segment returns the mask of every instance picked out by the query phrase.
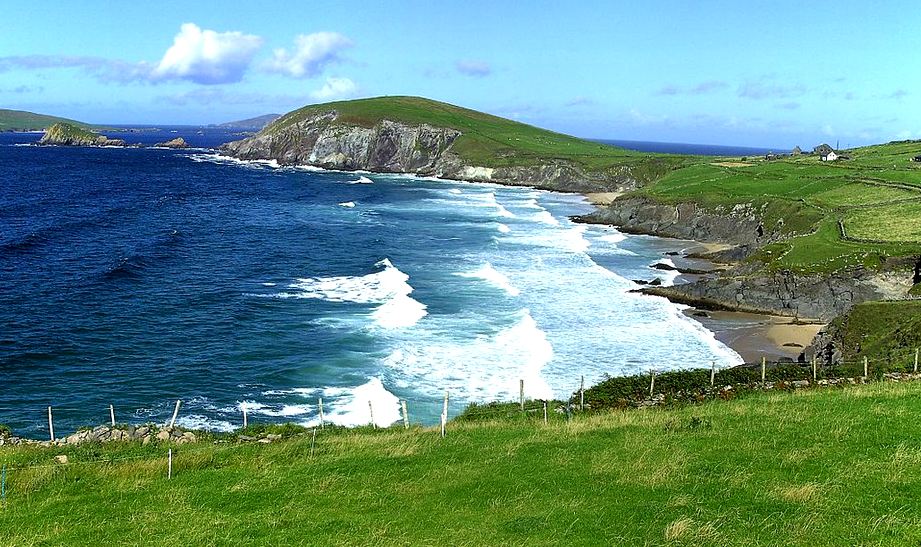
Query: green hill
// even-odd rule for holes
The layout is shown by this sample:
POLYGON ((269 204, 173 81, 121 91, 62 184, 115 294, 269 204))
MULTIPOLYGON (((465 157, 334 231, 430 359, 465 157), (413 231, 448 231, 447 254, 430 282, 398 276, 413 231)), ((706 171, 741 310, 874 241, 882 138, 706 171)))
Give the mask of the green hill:
POLYGON ((569 162, 589 172, 598 172, 627 165, 634 168, 634 175, 650 181, 681 162, 676 157, 636 152, 585 140, 469 109, 421 97, 389 96, 336 102, 307 106, 284 115, 265 128, 262 133, 271 134, 277 133, 294 124, 313 118, 322 113, 336 111, 339 116, 335 123, 371 128, 385 119, 410 125, 425 124, 436 127, 454 129, 462 133, 452 146, 452 150, 468 164, 489 167, 528 167, 556 160, 569 162))
POLYGON ((167 444, 99 444, 65 448, 0 447, 0 462, 7 465, 6 501, 0 512, 0 542, 3 546, 100 544, 121 545, 742 545, 917 545, 921 540, 921 516, 916 505, 921 493, 921 421, 916 419, 921 382, 873 384, 848 388, 754 394, 745 398, 667 410, 655 408, 566 417, 551 411, 547 426, 540 417, 449 423, 445 440, 433 428, 328 430, 264 444, 230 442, 226 439, 172 447, 174 476, 167 480, 167 444), (68 455, 68 465, 54 463, 58 454, 68 455))
POLYGON ((84 128, 90 128, 92 125, 64 118, 34 113, 25 111, 0 109, 0 131, 37 131, 46 129, 56 123, 65 123, 84 128))
POLYGON ((909 161, 912 157, 921 154, 921 141, 903 141, 844 151, 851 159, 825 163, 813 154, 767 161, 761 158, 727 161, 700 157, 693 165, 671 172, 637 193, 664 203, 693 202, 708 210, 729 210, 750 205, 753 210, 764 210, 764 230, 785 236, 781 241, 765 247, 752 259, 776 270, 790 270, 803 273, 825 273, 856 267, 879 268, 888 258, 914 255, 921 252, 921 164, 909 161))

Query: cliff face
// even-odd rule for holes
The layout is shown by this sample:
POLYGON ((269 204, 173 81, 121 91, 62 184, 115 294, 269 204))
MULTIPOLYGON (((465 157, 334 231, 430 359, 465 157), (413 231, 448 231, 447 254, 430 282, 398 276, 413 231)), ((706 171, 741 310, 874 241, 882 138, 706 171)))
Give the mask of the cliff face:
POLYGON ((435 176, 459 180, 528 185, 548 189, 568 191, 595 191, 615 187, 632 188, 637 184, 628 167, 603 174, 588 174, 567 161, 547 160, 531 166, 489 167, 470 164, 452 150, 452 145, 462 133, 455 129, 424 124, 411 125, 384 119, 370 127, 339 123, 337 111, 325 111, 279 129, 269 128, 252 137, 224 145, 225 152, 242 159, 275 160, 284 165, 310 165, 332 169, 415 174, 422 176, 435 176))
MULTIPOLYGON (((647 293, 665 296, 673 300, 702 307, 756 311, 827 320, 847 311, 855 304, 873 300, 904 298, 912 284, 912 271, 906 264, 894 263, 882 271, 860 269, 832 274, 806 275, 788 271, 770 271, 752 263, 741 262, 714 278, 705 278, 692 283, 672 287, 645 289, 647 293)), ((781 238, 782 234, 766 232, 763 227, 762 212, 753 206, 739 206, 724 210, 705 210, 692 203, 664 204, 646 198, 628 197, 617 200, 609 206, 577 220, 615 225, 625 232, 732 244, 734 248, 713 254, 716 260, 733 262, 746 258, 763 246, 781 238)))
POLYGON ((56 123, 47 129, 38 144, 45 145, 74 146, 126 146, 125 140, 117 139, 110 139, 106 137, 67 123, 56 123))

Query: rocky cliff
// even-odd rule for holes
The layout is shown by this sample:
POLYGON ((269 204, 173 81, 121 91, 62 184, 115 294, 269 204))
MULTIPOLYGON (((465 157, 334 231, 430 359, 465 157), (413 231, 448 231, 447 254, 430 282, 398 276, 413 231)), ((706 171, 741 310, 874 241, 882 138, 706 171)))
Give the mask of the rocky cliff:
POLYGON ((125 141, 120 139, 110 139, 102 135, 89 131, 68 123, 56 123, 47 129, 38 144, 45 145, 76 146, 126 146, 125 141))
POLYGON ((225 152, 241 159, 275 160, 284 165, 311 165, 330 169, 357 170, 391 173, 408 173, 469 181, 527 185, 547 189, 566 191, 597 191, 615 188, 634 188, 638 183, 629 167, 610 169, 602 173, 589 173, 568 161, 547 159, 531 165, 491 167, 471 164, 451 149, 462 132, 456 129, 425 124, 410 124, 384 119, 368 127, 342 122, 336 110, 318 112, 300 121, 278 128, 271 125, 256 135, 224 146, 225 152))
POLYGON ((576 219, 585 222, 611 224, 628 233, 638 233, 708 242, 730 244, 732 248, 714 253, 709 257, 722 262, 734 262, 734 266, 714 277, 706 277, 692 283, 671 287, 646 288, 643 292, 667 297, 674 301, 705 308, 774 313, 826 321, 845 312, 857 303, 874 300, 904 298, 912 284, 912 271, 908 263, 893 262, 881 271, 860 269, 830 274, 807 275, 784 270, 778 271, 766 269, 757 263, 743 261, 763 246, 784 237, 782 233, 765 231, 762 217, 763 211, 751 205, 739 205, 726 209, 705 210, 693 203, 665 204, 643 197, 624 197, 593 213, 576 219))

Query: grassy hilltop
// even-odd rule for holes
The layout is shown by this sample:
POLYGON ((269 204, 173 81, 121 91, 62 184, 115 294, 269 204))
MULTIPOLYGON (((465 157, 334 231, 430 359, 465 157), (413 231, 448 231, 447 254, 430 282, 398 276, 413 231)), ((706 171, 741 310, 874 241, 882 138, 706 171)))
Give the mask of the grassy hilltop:
POLYGON ((857 266, 877 268, 886 258, 921 254, 921 164, 908 161, 921 153, 921 140, 871 146, 849 150, 850 160, 823 163, 813 154, 767 161, 760 158, 746 161, 699 158, 693 165, 673 171, 639 192, 665 203, 695 202, 706 208, 728 210, 738 205, 752 204, 756 209, 765 208, 764 229, 784 233, 787 239, 764 248, 754 259, 773 269, 786 269, 806 273, 825 273, 857 266))
POLYGON ((469 164, 488 167, 505 167, 530 166, 556 159, 570 162, 588 171, 603 171, 627 165, 632 167, 635 174, 648 181, 654 180, 683 161, 682 157, 637 152, 593 142, 450 104, 419 97, 396 96, 342 101, 307 106, 284 115, 263 130, 271 134, 322 112, 335 111, 339 113, 338 124, 372 127, 383 119, 411 125, 427 124, 432 126, 456 129, 462 133, 451 149, 469 164))
POLYGON ((85 129, 92 127, 91 125, 65 118, 58 117, 17 110, 0 109, 0 131, 34 131, 43 130, 57 123, 67 123, 85 129))
POLYGON ((921 539, 921 473, 921 422, 914 418, 921 404, 921 383, 880 383, 841 389, 770 393, 672 410, 650 409, 578 415, 570 422, 553 411, 546 426, 539 417, 449 423, 446 440, 435 429, 327 430, 318 434, 314 447, 308 434, 265 445, 224 443, 174 446, 174 478, 166 480, 166 444, 113 444, 50 449, 0 447, 0 462, 9 466, 6 507, 0 511, 0 544, 7 546, 53 544, 211 545, 215 544, 452 545, 917 545, 921 539), (68 454, 69 465, 54 464, 56 454, 68 454))

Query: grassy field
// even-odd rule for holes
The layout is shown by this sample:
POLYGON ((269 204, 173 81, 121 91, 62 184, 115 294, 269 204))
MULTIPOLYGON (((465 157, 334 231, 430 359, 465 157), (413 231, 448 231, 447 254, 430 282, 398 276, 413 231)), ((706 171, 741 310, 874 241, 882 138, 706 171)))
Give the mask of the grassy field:
POLYGON ((472 165, 492 167, 541 165, 552 159, 565 160, 590 171, 602 171, 629 166, 635 174, 645 180, 651 181, 686 161, 685 157, 641 153, 585 140, 445 103, 417 97, 378 97, 307 106, 284 115, 266 128, 266 132, 276 132, 319 112, 337 110, 340 123, 371 127, 383 119, 397 121, 412 125, 424 124, 455 129, 463 133, 454 143, 452 150, 472 165))
POLYGON ((921 253, 921 231, 918 227, 921 216, 921 164, 909 162, 910 158, 921 153, 921 141, 891 143, 849 150, 851 161, 821 162, 817 156, 809 155, 766 161, 760 158, 732 162, 698 158, 695 164, 671 171, 655 183, 638 192, 666 203, 695 202, 709 209, 728 211, 738 206, 749 207, 763 217, 766 231, 784 235, 785 240, 767 247, 753 258, 773 269, 786 269, 806 273, 824 273, 856 266, 879 267, 887 258, 921 253))
POLYGON ((61 122, 69 123, 79 127, 90 128, 91 125, 69 119, 51 116, 24 111, 0 109, 0 131, 30 131, 43 130, 52 125, 61 122))
POLYGON ((279 544, 386 545, 917 545, 921 540, 921 420, 921 383, 887 383, 836 389, 754 394, 745 398, 671 410, 655 409, 606 412, 567 419, 551 412, 551 423, 521 419, 450 423, 446 440, 431 429, 345 430, 321 432, 312 450, 310 436, 292 438, 272 444, 200 444, 175 447, 174 478, 166 479, 166 446, 110 445, 64 449, 0 448, 0 461, 10 466, 6 505, 0 512, 1 545, 118 544, 147 545, 279 544), (53 455, 68 453, 70 465, 53 464, 53 455))
POLYGON ((857 361, 865 357, 890 360, 905 363, 912 363, 915 349, 921 347, 921 301, 896 301, 892 302, 868 302, 856 305, 845 315, 835 319, 834 323, 844 359, 848 361, 857 361))

